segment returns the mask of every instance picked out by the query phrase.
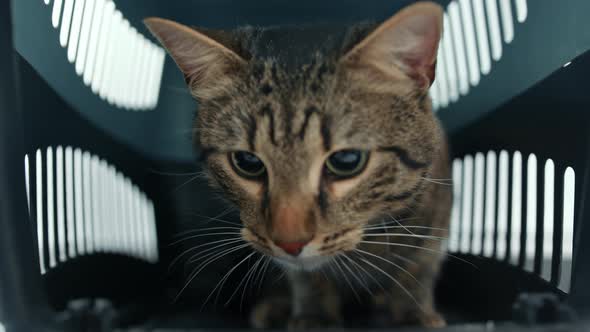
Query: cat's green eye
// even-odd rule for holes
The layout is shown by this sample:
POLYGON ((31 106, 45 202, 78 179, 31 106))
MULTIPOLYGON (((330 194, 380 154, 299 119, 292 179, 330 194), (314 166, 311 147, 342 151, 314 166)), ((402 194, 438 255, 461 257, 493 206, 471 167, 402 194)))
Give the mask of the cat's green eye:
POLYGON ((245 178, 252 179, 258 178, 265 173, 265 167, 262 161, 255 155, 249 152, 243 151, 238 151, 236 152, 231 152, 229 155, 230 162, 234 170, 241 176, 245 178))
POLYGON ((360 174, 364 169, 367 163, 369 155, 368 151, 349 149, 338 151, 329 156, 325 164, 326 169, 329 174, 338 178, 348 178, 360 174))

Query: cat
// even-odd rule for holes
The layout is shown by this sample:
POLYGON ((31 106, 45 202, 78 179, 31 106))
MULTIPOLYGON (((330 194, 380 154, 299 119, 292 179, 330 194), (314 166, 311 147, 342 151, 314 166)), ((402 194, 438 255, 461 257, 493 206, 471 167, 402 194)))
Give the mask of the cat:
POLYGON ((433 113, 428 91, 435 77, 436 57, 443 26, 443 10, 433 2, 418 2, 403 9, 380 25, 362 24, 349 28, 342 38, 331 38, 311 52, 272 29, 245 27, 229 32, 188 27, 162 18, 149 18, 144 21, 150 31, 166 49, 181 70, 191 93, 199 104, 194 141, 200 150, 211 184, 221 189, 227 199, 238 207, 241 221, 241 237, 257 251, 272 258, 285 269, 289 283, 288 295, 271 295, 259 302, 252 311, 252 322, 255 327, 278 327, 300 328, 336 326, 342 323, 342 305, 351 295, 338 288, 335 281, 322 275, 328 266, 339 266, 342 276, 359 280, 352 290, 366 288, 378 308, 386 310, 392 324, 416 324, 428 327, 442 327, 447 323, 434 306, 433 289, 443 258, 451 205, 451 187, 434 180, 449 178, 449 160, 445 134, 433 113), (300 55, 304 49, 310 56, 300 55))

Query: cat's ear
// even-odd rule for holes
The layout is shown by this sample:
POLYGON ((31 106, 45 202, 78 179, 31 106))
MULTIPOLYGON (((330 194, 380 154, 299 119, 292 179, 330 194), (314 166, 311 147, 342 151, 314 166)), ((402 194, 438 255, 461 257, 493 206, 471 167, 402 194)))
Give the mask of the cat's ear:
POLYGON ((431 2, 421 2, 407 7, 380 25, 343 56, 342 61, 346 64, 351 65, 356 68, 370 68, 388 76, 395 77, 404 74, 412 79, 422 88, 428 88, 434 81, 437 51, 443 27, 443 9, 438 5, 431 2))
POLYGON ((168 52, 181 70, 192 93, 197 97, 207 97, 213 94, 216 89, 223 89, 224 85, 231 83, 231 75, 247 62, 235 52, 210 36, 191 28, 172 21, 160 18, 148 18, 143 21, 151 33, 155 36, 168 52))

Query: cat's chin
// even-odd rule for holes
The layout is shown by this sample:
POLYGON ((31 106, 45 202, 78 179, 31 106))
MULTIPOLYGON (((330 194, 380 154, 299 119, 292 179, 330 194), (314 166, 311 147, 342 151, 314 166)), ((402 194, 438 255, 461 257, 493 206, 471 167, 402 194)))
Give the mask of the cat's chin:
POLYGON ((322 266, 330 261, 331 257, 325 256, 316 256, 312 257, 301 257, 297 258, 279 257, 274 257, 274 261, 286 268, 295 270, 312 271, 319 269, 322 266))

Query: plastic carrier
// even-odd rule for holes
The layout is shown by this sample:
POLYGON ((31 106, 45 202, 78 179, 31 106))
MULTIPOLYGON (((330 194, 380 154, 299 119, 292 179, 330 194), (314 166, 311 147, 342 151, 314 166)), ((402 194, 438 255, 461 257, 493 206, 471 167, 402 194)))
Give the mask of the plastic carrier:
MULTIPOLYGON (((241 286, 243 272, 229 278, 218 303, 201 306, 213 288, 236 258, 230 257, 206 271, 174 302, 191 269, 180 263, 168 271, 173 260, 188 247, 169 246, 175 234, 194 227, 215 225, 224 207, 195 172, 198 168, 190 138, 196 105, 186 91, 182 77, 168 56, 143 27, 142 18, 158 15, 189 24, 215 28, 229 28, 245 24, 261 26, 329 22, 345 25, 364 20, 382 20, 414 1, 389 0, 287 1, 197 0, 193 1, 53 0, 0 0, 0 331, 137 331, 247 328, 247 314, 241 307, 253 301, 251 289, 238 301, 223 302, 241 286)), ((445 26, 432 93, 435 110, 447 129, 452 146, 454 202, 448 247, 454 258, 446 260, 437 289, 438 308, 448 317, 448 331, 590 331, 590 235, 588 201, 590 158, 590 18, 590 0, 455 0, 438 2, 445 7, 445 26)), ((351 325, 367 331, 361 318, 351 325)), ((408 326, 407 331, 422 331, 408 326)))

